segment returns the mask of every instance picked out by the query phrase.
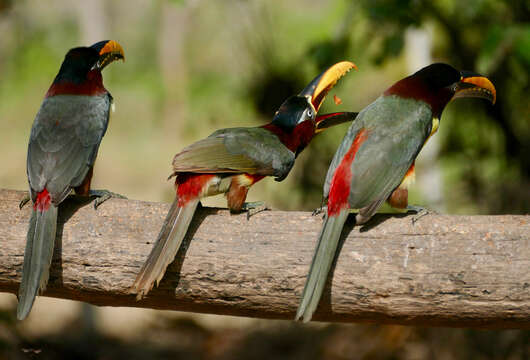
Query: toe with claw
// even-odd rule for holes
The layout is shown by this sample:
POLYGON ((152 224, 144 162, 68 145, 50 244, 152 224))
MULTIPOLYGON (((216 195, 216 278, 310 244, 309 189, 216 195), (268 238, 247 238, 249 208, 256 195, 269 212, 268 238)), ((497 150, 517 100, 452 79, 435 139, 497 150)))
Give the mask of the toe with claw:
POLYGON ((111 198, 128 199, 124 196, 107 190, 90 190, 89 195, 90 197, 94 197, 96 198, 94 202, 94 209, 96 209, 103 203, 109 199, 111 198))
POLYGON ((320 207, 313 210, 312 215, 312 216, 316 216, 322 213, 327 211, 326 198, 323 197, 321 203, 320 207))
POLYGON ((30 197, 31 196, 27 195, 20 201, 19 205, 19 209, 21 209, 30 201, 30 197))
POLYGON ((316 216, 320 214, 325 213, 327 211, 327 207, 326 205, 322 205, 322 206, 313 210, 312 215, 312 216, 316 216))
POLYGON ((243 204, 242 211, 246 211, 247 216, 247 220, 249 220, 251 216, 252 216, 260 212, 270 210, 270 208, 262 201, 259 201, 255 202, 246 202, 243 204))
POLYGON ((416 212, 415 213, 415 214, 411 219, 413 225, 421 218, 429 214, 436 214, 436 211, 432 210, 429 209, 421 206, 410 205, 406 207, 408 211, 416 212))

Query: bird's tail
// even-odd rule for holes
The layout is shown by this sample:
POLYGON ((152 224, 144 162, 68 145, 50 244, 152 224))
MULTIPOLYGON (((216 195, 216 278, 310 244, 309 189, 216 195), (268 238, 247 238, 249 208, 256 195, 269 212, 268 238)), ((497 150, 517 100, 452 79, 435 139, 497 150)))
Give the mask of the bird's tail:
POLYGON ((45 290, 48 280, 50 267, 52 259, 56 232, 58 208, 50 203, 47 209, 37 208, 32 210, 27 236, 22 273, 22 278, 18 294, 17 319, 22 320, 27 317, 38 293, 45 290))
POLYGON ((296 316, 295 320, 302 318, 304 323, 310 321, 312 316, 318 305, 332 264, 334 259, 344 224, 350 211, 347 208, 340 211, 338 214, 331 216, 326 215, 323 226, 321 230, 316 248, 302 295, 301 300, 296 316))
POLYGON ((167 267, 174 259, 185 236, 199 202, 199 198, 188 201, 183 207, 178 207, 178 199, 175 199, 167 215, 154 246, 136 279, 131 289, 131 293, 137 294, 137 300, 142 299, 152 288, 156 280, 157 286, 163 277, 167 267))

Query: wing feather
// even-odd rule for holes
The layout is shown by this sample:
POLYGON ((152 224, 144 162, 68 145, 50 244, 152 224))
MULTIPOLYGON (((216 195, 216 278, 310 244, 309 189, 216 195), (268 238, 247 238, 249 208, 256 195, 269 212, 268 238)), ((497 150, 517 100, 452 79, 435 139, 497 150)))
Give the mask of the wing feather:
POLYGON ((393 96, 385 96, 379 98, 362 111, 350 127, 342 143, 334 157, 326 178, 324 189, 324 194, 327 198, 331 181, 335 170, 350 147, 356 134, 363 128, 367 130, 368 136, 359 148, 352 163, 351 168, 352 177, 350 187, 349 206, 354 209, 365 208, 366 215, 372 215, 382 203, 400 183, 428 137, 432 123, 432 113, 430 107, 425 103, 412 99, 404 99, 393 96))
POLYGON ((34 122, 28 147, 27 170, 32 196, 46 187, 50 193, 54 203, 60 203, 73 187, 80 185, 93 164, 102 138, 107 128, 110 106, 110 95, 88 96, 60 95, 51 97, 44 100, 34 122))
POLYGON ((294 163, 295 154, 282 144, 276 135, 262 128, 231 128, 216 131, 208 137, 192 144, 184 149, 174 157, 173 162, 174 173, 185 172, 212 173, 245 173, 279 177, 286 176, 294 163))

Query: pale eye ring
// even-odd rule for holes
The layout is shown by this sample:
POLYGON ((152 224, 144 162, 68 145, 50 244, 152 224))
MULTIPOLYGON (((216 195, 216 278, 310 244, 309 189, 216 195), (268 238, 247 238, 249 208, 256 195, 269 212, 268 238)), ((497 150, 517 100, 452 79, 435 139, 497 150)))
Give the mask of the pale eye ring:
POLYGON ((307 112, 307 116, 311 118, 313 115, 312 110, 308 110, 307 112))

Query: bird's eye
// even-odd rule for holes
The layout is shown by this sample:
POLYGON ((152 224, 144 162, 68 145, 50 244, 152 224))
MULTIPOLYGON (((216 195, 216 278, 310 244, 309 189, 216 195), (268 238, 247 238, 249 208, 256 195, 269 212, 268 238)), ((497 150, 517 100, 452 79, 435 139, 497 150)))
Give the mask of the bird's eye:
POLYGON ((313 115, 312 111, 310 110, 307 111, 307 116, 311 118, 313 115))

